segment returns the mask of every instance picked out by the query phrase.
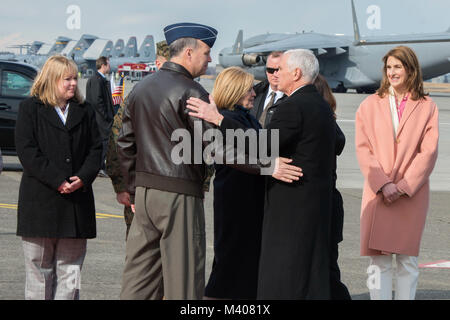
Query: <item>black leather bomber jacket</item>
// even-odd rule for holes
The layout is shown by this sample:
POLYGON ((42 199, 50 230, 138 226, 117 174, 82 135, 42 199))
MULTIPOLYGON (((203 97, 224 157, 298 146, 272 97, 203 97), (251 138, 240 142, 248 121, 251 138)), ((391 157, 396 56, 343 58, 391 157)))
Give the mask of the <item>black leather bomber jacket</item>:
MULTIPOLYGON (((128 191, 133 195, 136 185, 166 191, 196 196, 203 197, 203 183, 206 176, 206 165, 195 160, 192 153, 190 163, 175 164, 172 158, 172 152, 175 146, 180 143, 181 139, 172 140, 172 135, 175 129, 183 129, 190 134, 192 149, 194 149, 194 143, 198 143, 206 130, 217 126, 187 115, 189 111, 186 107, 186 102, 189 97, 194 97, 209 101, 207 92, 191 75, 183 66, 172 62, 166 62, 159 71, 152 75, 146 77, 134 87, 128 98, 128 102, 123 115, 123 127, 118 139, 118 151, 121 163, 121 169, 128 187, 128 191)), ((223 119, 221 127, 233 128, 235 124, 228 122, 233 120, 223 119)))

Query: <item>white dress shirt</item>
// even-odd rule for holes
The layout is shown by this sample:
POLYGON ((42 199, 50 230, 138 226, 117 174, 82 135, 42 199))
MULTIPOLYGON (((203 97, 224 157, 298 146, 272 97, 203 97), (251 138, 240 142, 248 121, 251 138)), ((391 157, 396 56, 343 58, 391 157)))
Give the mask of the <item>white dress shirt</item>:
MULTIPOLYGON (((266 108, 270 100, 271 93, 273 92, 269 84, 268 92, 264 103, 264 109, 266 108)), ((276 95, 275 96, 273 105, 274 104, 275 104, 279 98, 280 99, 284 94, 284 93, 280 91, 275 91, 276 95)))
POLYGON ((69 107, 69 103, 67 103, 64 113, 62 111, 60 107, 56 106, 55 108, 57 112, 57 113, 64 125, 66 124, 66 122, 68 114, 69 107))

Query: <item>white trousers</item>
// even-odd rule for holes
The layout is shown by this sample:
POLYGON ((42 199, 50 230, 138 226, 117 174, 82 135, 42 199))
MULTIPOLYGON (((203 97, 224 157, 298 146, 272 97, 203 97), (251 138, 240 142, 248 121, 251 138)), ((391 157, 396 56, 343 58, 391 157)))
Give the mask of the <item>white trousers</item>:
MULTIPOLYGON (((370 256, 370 265, 368 270, 371 270, 368 282, 371 300, 392 300, 393 278, 394 277, 392 255, 370 256)), ((395 276, 395 300, 414 300, 416 291, 419 273, 418 262, 417 257, 404 255, 396 254, 396 262, 397 266, 395 276)))
POLYGON ((22 237, 22 242, 24 251, 26 276, 25 289, 25 299, 30 300, 78 300, 79 296, 81 273, 82 266, 86 253, 87 239, 67 239, 45 238, 32 238, 22 237))

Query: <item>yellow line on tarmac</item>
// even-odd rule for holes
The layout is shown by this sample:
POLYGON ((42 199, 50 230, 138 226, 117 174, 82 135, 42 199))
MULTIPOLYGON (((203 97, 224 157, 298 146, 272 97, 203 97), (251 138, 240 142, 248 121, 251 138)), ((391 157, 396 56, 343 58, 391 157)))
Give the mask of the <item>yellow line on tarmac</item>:
POLYGON ((17 204, 8 204, 0 203, 0 207, 5 208, 17 209, 17 204))
POLYGON ((100 216, 106 218, 108 217, 113 218, 118 218, 123 219, 123 216, 110 214, 100 213, 96 213, 97 216, 100 216))
MULTIPOLYGON (((98 218, 118 218, 123 219, 123 217, 124 216, 111 214, 99 213, 97 211, 96 216, 98 218)), ((18 206, 17 204, 12 204, 0 203, 0 208, 11 209, 17 210, 18 206)))

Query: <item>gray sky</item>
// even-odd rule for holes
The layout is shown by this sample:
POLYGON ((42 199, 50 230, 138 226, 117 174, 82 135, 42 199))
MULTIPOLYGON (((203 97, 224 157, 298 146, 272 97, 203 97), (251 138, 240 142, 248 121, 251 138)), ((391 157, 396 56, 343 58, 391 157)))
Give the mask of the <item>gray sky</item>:
MULTIPOLYGON (((309 31, 332 34, 336 33, 349 35, 353 35, 351 8, 350 0, 258 0, 175 0, 163 1, 115 0, 105 1, 83 0, 42 0, 38 1, 20 0, 1 0, 0 21, 0 51, 7 50, 8 45, 28 43, 37 40, 52 44, 57 37, 61 35, 77 40, 85 33, 115 41, 121 37, 126 42, 130 36, 137 36, 138 48, 146 34, 152 34, 157 42, 164 39, 163 28, 167 25, 179 22, 196 22, 212 26, 219 31, 218 38, 212 51, 212 60, 216 63, 219 50, 233 44, 239 29, 244 29, 244 39, 259 34, 269 32, 291 33, 309 31), (69 29, 66 22, 74 16, 66 11, 72 4, 80 8, 80 29, 69 29)), ((361 35, 376 35, 439 32, 449 29, 450 0, 355 0, 361 35)))

